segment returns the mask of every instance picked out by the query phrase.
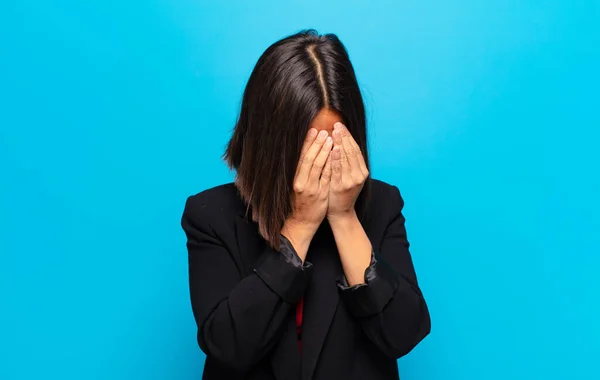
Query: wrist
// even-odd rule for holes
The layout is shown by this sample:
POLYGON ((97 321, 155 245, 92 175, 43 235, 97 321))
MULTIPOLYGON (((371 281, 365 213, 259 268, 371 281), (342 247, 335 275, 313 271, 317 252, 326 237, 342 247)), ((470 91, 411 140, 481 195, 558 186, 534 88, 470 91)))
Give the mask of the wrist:
POLYGON ((302 260, 304 262, 310 244, 318 226, 315 228, 314 226, 298 222, 290 218, 285 222, 281 232, 282 235, 289 240, 298 255, 302 260))
POLYGON ((327 218, 329 223, 333 226, 334 224, 338 225, 342 225, 346 224, 351 223, 358 220, 358 217, 354 208, 343 212, 327 214, 327 218))

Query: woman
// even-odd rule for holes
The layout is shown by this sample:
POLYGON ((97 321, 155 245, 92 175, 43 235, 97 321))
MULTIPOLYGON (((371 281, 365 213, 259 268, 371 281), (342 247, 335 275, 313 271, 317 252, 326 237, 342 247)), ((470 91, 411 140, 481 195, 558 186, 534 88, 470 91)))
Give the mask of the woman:
POLYGON ((198 329, 198 343, 207 356, 203 378, 210 380, 235 379, 345 379, 399 379, 396 360, 415 347, 430 331, 429 313, 418 285, 409 250, 402 213, 403 201, 396 187, 370 178, 364 105, 354 71, 344 46, 335 35, 320 36, 312 30, 281 39, 267 49, 256 64, 245 89, 240 115, 225 154, 226 161, 236 172, 235 183, 218 186, 188 198, 182 218, 182 226, 187 236, 191 300, 198 329))

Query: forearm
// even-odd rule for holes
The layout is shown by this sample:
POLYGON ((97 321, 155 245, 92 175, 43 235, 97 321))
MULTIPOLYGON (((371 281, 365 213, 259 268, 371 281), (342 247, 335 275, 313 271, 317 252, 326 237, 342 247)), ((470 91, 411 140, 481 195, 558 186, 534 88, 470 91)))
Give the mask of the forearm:
POLYGON ((289 315, 294 305, 286 302, 268 288, 263 281, 256 276, 252 275, 244 279, 233 289, 228 298, 219 303, 204 321, 198 320, 199 331, 198 342, 203 351, 225 365, 238 372, 242 373, 248 370, 266 355, 276 342, 277 338, 283 327, 283 323, 289 315))
MULTIPOLYGON (((199 328, 199 343, 204 352, 216 358, 221 362, 240 372, 247 370, 263 357, 274 345, 285 321, 304 293, 309 280, 311 268, 311 263, 299 264, 299 258, 292 258, 286 242, 283 242, 281 253, 267 247, 258 261, 253 274, 246 277, 237 283, 223 299, 215 297, 216 307, 205 307, 206 297, 202 297, 204 289, 212 287, 216 281, 206 282, 206 277, 191 276, 190 280, 192 304, 199 328)), ((200 272, 198 255, 193 255, 193 259, 190 263, 191 273, 200 272)), ((214 297, 214 291, 209 291, 207 296, 214 297)))
POLYGON ((418 287, 413 286, 403 279, 400 279, 397 290, 381 312, 361 319, 361 323, 363 330, 369 338, 386 356, 397 359, 407 354, 430 332, 431 324, 428 308, 418 287))
POLYGON ((352 212, 347 215, 329 219, 330 224, 338 250, 346 280, 350 286, 361 284, 365 282, 365 271, 369 266, 371 262, 372 252, 372 245, 355 212, 352 212))

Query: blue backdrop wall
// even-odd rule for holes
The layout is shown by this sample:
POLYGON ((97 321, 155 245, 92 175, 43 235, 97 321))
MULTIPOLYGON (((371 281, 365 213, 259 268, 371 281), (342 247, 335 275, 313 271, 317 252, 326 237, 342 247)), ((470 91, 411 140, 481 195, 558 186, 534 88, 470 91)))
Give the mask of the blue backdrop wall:
POLYGON ((199 379, 204 358, 195 342, 195 327, 188 300, 186 251, 179 221, 186 196, 233 178, 219 158, 236 117, 243 87, 257 58, 274 40, 306 27, 339 34, 353 59, 367 102, 374 176, 399 185, 406 202, 407 226, 416 268, 432 314, 432 335, 399 363, 404 379, 478 380, 483 379, 598 379, 600 346, 599 129, 600 5, 598 1, 357 1, 52 1, 20 0, 0 4, 0 379, 199 379))

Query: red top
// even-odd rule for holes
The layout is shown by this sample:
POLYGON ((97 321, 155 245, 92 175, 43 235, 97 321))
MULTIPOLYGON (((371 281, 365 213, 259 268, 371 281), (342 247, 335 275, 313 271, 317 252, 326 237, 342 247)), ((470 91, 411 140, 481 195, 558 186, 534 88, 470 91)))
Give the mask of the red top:
POLYGON ((297 327, 298 345, 301 352, 301 332, 302 328, 303 312, 303 298, 301 298, 301 299, 297 305, 296 310, 296 323, 297 327))

